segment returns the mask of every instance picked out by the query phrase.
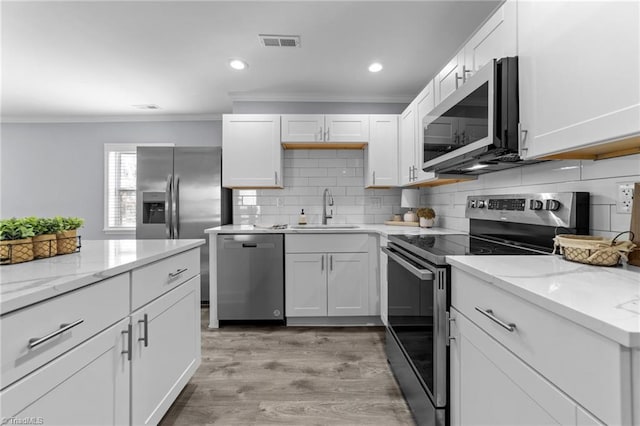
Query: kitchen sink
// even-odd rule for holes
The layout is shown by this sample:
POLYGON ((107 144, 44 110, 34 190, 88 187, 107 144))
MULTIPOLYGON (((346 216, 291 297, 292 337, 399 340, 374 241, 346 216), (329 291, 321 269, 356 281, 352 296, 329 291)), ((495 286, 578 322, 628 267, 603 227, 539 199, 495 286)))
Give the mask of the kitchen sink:
POLYGON ((307 225, 293 225, 289 227, 292 229, 356 229, 360 227, 356 225, 338 224, 325 224, 327 225, 319 224, 311 224, 307 225))

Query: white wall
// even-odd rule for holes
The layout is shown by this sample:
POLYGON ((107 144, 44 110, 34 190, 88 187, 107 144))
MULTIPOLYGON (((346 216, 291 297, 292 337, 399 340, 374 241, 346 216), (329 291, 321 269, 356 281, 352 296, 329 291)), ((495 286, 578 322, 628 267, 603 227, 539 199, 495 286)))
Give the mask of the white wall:
POLYGON ((308 223, 321 223, 323 190, 329 188, 334 197, 333 216, 329 223, 381 223, 386 220, 390 220, 393 213, 400 213, 400 189, 364 189, 363 169, 364 165, 364 150, 285 150, 284 165, 284 189, 240 190, 233 190, 233 198, 234 224, 296 224, 301 209, 305 210, 308 223))
POLYGON ((0 129, 0 217, 43 216, 77 216, 85 219, 85 226, 80 233, 84 239, 124 238, 121 234, 106 236, 103 232, 104 209, 103 190, 104 185, 103 154, 104 143, 173 143, 178 146, 221 146, 221 121, 216 121, 166 122, 60 123, 2 123, 0 129))
POLYGON ((421 190, 421 204, 433 207, 437 215, 436 225, 467 232, 469 228, 469 221, 464 216, 467 195, 526 193, 533 192, 562 192, 585 191, 590 193, 590 234, 612 237, 620 232, 629 230, 631 218, 630 214, 616 212, 617 183, 640 182, 640 154, 599 161, 579 160, 567 161, 553 161, 482 175, 477 180, 425 189, 421 190))

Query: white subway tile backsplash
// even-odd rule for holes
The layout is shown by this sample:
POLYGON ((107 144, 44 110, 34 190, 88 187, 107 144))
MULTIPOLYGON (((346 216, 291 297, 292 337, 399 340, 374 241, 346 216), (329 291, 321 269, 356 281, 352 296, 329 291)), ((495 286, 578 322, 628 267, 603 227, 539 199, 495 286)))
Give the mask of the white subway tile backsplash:
POLYGON ((590 211, 590 229, 596 230, 607 231, 611 231, 610 209, 610 205, 592 205, 590 211))
POLYGON ((337 177, 337 186, 343 186, 347 187, 351 186, 358 187, 363 187, 364 185, 364 179, 361 177, 337 177))
POLYGON ((311 151, 305 150, 286 150, 285 149, 284 154, 285 159, 292 158, 309 158, 309 152, 311 151))
POLYGON ((327 170, 327 168, 300 168, 299 171, 299 176, 304 177, 325 177, 328 175, 327 170))
POLYGON ((364 167, 364 161, 363 159, 355 158, 350 158, 348 159, 347 160, 347 167, 360 167, 360 168, 364 167))
POLYGON ((328 150, 320 149, 318 150, 309 150, 308 153, 308 158, 324 159, 340 157, 341 156, 337 155, 337 151, 335 150, 328 150))
POLYGON ((356 168, 350 168, 345 167, 341 168, 329 168, 325 169, 327 172, 327 176, 331 176, 352 177, 356 176, 356 168))
POLYGON ((364 151, 362 150, 348 150, 344 149, 346 150, 337 150, 337 158, 358 159, 362 161, 363 161, 364 157, 364 151))
POLYGON ((336 183, 336 177, 309 177, 308 180, 307 184, 310 186, 314 186, 327 187, 337 186, 336 183))
POLYGON ((295 158, 291 159, 284 159, 284 167, 295 167, 300 168, 304 167, 305 168, 318 167, 319 160, 315 159, 301 158, 295 158))
POLYGON ((482 183, 484 189, 504 188, 506 186, 522 186, 522 168, 514 168, 498 172, 492 173, 487 174, 483 176, 482 183))
POLYGON ((553 183, 580 180, 581 173, 579 160, 570 160, 568 161, 549 161, 520 168, 522 175, 522 185, 532 185, 548 183, 553 183))
POLYGON ((604 160, 595 161, 587 160, 582 160, 582 180, 597 179, 613 177, 632 176, 640 175, 640 154, 626 156, 604 160))
POLYGON ((347 167, 347 159, 339 158, 330 158, 326 159, 318 159, 318 167, 337 168, 343 168, 347 167))
POLYGON ((622 232, 630 230, 631 222, 631 213, 618 213, 616 209, 616 205, 611 205, 610 208, 611 225, 610 230, 614 232, 622 232))

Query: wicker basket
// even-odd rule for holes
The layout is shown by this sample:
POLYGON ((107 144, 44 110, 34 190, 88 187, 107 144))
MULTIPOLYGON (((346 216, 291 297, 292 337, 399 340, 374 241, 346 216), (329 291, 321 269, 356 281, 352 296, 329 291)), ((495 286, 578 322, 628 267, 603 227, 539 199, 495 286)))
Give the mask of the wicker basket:
POLYGON ((554 254, 558 250, 561 255, 567 260, 587 264, 601 266, 614 266, 618 264, 621 258, 627 260, 627 255, 636 245, 631 241, 616 242, 618 237, 629 232, 624 232, 619 234, 614 239, 608 239, 603 237, 565 234, 556 235, 554 239, 554 254))

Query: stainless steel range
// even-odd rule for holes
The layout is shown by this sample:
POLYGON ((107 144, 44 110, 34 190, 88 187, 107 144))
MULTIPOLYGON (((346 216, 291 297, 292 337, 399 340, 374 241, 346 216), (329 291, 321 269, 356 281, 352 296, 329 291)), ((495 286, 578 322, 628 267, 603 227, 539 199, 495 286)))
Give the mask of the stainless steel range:
POLYGON ((449 424, 448 401, 449 386, 448 349, 448 336, 450 296, 450 270, 445 257, 452 255, 548 255, 552 250, 555 233, 587 234, 589 222, 589 194, 581 192, 567 193, 552 193, 468 196, 465 216, 470 219, 470 233, 442 235, 390 235, 388 247, 382 249, 388 255, 388 322, 386 340, 387 358, 418 425, 445 425, 449 424))

